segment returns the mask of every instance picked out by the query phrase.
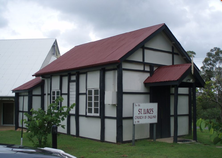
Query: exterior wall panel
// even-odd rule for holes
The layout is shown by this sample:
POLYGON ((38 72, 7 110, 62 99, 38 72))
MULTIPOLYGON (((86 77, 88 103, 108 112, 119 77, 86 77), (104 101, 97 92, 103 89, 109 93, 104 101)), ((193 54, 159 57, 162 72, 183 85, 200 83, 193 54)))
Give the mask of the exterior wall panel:
POLYGON ((35 110, 39 110, 37 109, 41 108, 41 96, 33 96, 32 101, 32 108, 35 110))
POLYGON ((141 70, 143 70, 143 65, 138 63, 125 63, 124 61, 123 65, 123 69, 126 69, 124 68, 128 69, 141 70))
POLYGON ((81 115, 85 115, 86 109, 86 96, 84 95, 80 95, 79 98, 79 114, 81 115))
POLYGON ((158 64, 167 65, 171 65, 172 63, 172 54, 161 52, 149 50, 145 50, 145 62, 158 64))
POLYGON ((105 116, 108 117, 116 117, 116 105, 113 105, 105 104, 105 116))
POLYGON ((98 71, 91 71, 93 72, 88 72, 87 75, 87 88, 99 88, 99 82, 100 72, 98 71))
POLYGON ((62 127, 58 127, 58 132, 63 133, 67 134, 65 133, 67 133, 67 128, 66 130, 67 126, 67 119, 66 119, 60 123, 63 125, 65 125, 65 126, 64 130, 62 127))
POLYGON ((52 79, 52 91, 54 89, 58 89, 59 90, 60 77, 58 76, 53 76, 52 79))
POLYGON ((110 142, 116 143, 116 120, 112 119, 105 119, 105 141, 110 142))
POLYGON ((75 116, 71 116, 70 119, 71 120, 70 123, 70 134, 72 135, 76 135, 76 125, 75 116))
POLYGON ((68 77, 62 77, 62 93, 68 93, 68 88, 67 90, 68 86, 68 77))
POLYGON ((80 124, 80 133, 79 133, 81 137, 85 137, 93 139, 100 140, 100 133, 101 127, 100 129, 101 125, 100 120, 101 119, 95 118, 88 117, 90 118, 83 117, 81 117, 79 118, 80 124))
POLYGON ((142 62, 143 56, 142 52, 142 48, 139 49, 132 54, 132 55, 127 58, 127 60, 130 60, 142 62))
MULTIPOLYGON (((178 134, 179 136, 184 135, 188 135, 189 133, 189 117, 187 116, 178 116, 178 134)), ((174 119, 175 118, 171 117, 171 136, 174 136, 174 119)))
POLYGON ((24 111, 28 111, 28 96, 19 96, 19 111, 22 111, 23 109, 23 105, 24 107, 24 111), (24 97, 24 98, 23 99, 23 97, 24 97), (23 103, 23 101, 24 101, 24 102, 23 103))
POLYGON ((172 44, 169 40, 164 33, 160 33, 158 34, 150 40, 150 41, 145 44, 146 47, 149 47, 159 49, 168 51, 172 51, 172 44))
POLYGON ((82 93, 86 93, 86 74, 80 74, 79 77, 79 92, 82 93))
MULTIPOLYGON (((140 139, 149 138, 150 134, 149 136, 149 130, 150 132, 149 128, 150 124, 137 124, 139 125, 135 125, 135 139, 140 139)), ((130 120, 124 120, 123 123, 124 128, 123 129, 123 141, 128 141, 132 140, 132 135, 133 123, 132 119, 128 119, 130 120)))
POLYGON ((41 87, 40 86, 38 87, 33 90, 33 94, 36 95, 34 94, 40 95, 41 93, 41 87))
POLYGON ((105 84, 106 82, 105 87, 105 91, 112 91, 116 92, 117 90, 117 72, 115 71, 106 71, 105 74, 105 84))
POLYGON ((124 94, 123 97, 123 117, 132 117, 133 115, 133 103, 148 103, 150 102, 150 98, 148 94, 124 94))
POLYGON ((144 80, 148 77, 149 73, 143 72, 137 72, 127 71, 123 71, 123 92, 148 92, 148 88, 145 87, 143 81, 144 83, 144 80))

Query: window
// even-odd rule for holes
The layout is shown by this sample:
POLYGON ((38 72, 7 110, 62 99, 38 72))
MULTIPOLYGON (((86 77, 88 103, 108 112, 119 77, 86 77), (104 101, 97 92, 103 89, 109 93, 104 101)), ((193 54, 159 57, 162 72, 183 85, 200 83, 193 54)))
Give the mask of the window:
MULTIPOLYGON (((60 90, 52 90, 51 101, 53 103, 55 103, 55 101, 60 95, 60 90)), ((60 104, 61 103, 58 103, 58 107, 60 104)))
POLYGON ((87 94, 87 114, 90 115, 99 115, 99 90, 97 89, 88 89, 87 94))

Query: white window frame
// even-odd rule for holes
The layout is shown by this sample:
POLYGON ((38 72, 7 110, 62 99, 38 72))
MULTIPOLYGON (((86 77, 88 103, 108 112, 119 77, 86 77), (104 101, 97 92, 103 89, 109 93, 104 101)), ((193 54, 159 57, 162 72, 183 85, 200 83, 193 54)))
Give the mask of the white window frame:
POLYGON ((98 89, 87 89, 87 115, 94 116, 99 116, 100 112, 100 90, 98 89))
MULTIPOLYGON (((60 91, 61 90, 55 89, 53 91, 52 89, 51 96, 51 103, 55 103, 55 100, 59 97, 61 96, 60 91), (56 93, 53 93, 54 92, 56 93)), ((59 108, 61 103, 59 101, 58 106, 59 108)))

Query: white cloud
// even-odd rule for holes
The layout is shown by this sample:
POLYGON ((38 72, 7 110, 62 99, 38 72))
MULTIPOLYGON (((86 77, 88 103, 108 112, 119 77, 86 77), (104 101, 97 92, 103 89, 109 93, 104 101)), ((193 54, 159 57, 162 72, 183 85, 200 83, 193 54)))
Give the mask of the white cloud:
POLYGON ((62 54, 76 45, 119 34, 125 32, 161 23, 166 23, 169 28, 185 49, 195 51, 197 54, 195 59, 199 67, 207 52, 214 46, 221 47, 222 43, 221 39, 222 33, 221 29, 222 25, 221 17, 222 13, 222 2, 219 0, 162 0, 149 1, 145 0, 114 0, 110 1, 100 0, 92 0, 94 1, 84 0, 79 1, 71 0, 62 1, 60 0, 47 0, 43 1, 37 0, 9 0, 11 1, 3 0, 0 7, 0 38, 40 38, 45 37, 56 38, 59 44, 60 49, 62 54))

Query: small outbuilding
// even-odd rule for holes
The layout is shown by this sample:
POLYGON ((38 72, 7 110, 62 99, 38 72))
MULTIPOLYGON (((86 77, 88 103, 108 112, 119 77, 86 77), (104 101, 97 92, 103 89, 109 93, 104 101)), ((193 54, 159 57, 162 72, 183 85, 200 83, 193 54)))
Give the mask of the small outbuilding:
POLYGON ((60 54, 57 43, 56 39, 47 38, 43 39, 10 39, 0 40, 0 126, 15 126, 15 104, 14 100, 16 95, 12 93, 12 89, 13 89, 30 80, 34 78, 32 74, 44 67, 60 56, 60 54))
MULTIPOLYGON (((189 56, 165 24, 161 24, 149 27, 84 44, 75 47, 50 64, 45 67, 34 74, 37 78, 13 90, 15 93, 16 107, 16 128, 21 127, 21 119, 24 112, 30 112, 31 108, 35 109, 40 108, 46 110, 48 105, 54 101, 58 96, 62 96, 65 100, 59 106, 65 105, 69 106, 73 103, 77 103, 75 107, 64 122, 65 129, 59 128, 59 132, 76 136, 98 140, 107 142, 120 143, 132 140, 133 116, 133 103, 158 103, 158 122, 156 126, 156 134, 157 138, 165 138, 174 136, 174 142, 177 142, 177 136, 186 135, 192 132, 192 119, 193 121, 193 128, 194 140, 196 140, 196 87, 204 87, 204 82, 200 75, 197 67, 192 62, 189 56)), ((153 124, 140 124, 136 126, 135 138, 140 139, 153 138, 153 124)))

